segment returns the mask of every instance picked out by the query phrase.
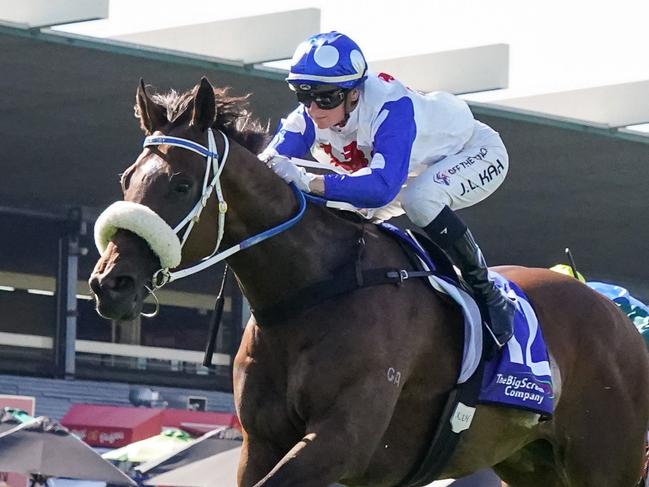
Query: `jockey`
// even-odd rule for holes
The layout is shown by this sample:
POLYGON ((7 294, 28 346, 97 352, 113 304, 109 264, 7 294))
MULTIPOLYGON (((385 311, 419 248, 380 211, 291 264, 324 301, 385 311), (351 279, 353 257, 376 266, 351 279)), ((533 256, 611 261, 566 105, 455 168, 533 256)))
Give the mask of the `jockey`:
POLYGON ((299 45, 294 55, 287 81, 291 90, 296 93, 299 106, 285 119, 269 145, 259 157, 287 182, 293 182, 302 190, 331 200, 347 202, 360 209, 373 209, 374 219, 383 220, 404 213, 450 255, 487 314, 486 319, 497 344, 501 347, 512 337, 515 305, 500 293, 489 279, 487 266, 480 250, 467 226, 454 212, 482 201, 500 186, 508 172, 508 153, 498 133, 474 118, 466 103, 453 95, 442 92, 423 94, 416 92, 389 75, 368 73, 365 58, 357 44, 348 37, 337 32, 316 34, 299 45), (343 168, 347 174, 314 175, 295 165, 288 157, 303 157, 309 150, 318 161, 343 168))

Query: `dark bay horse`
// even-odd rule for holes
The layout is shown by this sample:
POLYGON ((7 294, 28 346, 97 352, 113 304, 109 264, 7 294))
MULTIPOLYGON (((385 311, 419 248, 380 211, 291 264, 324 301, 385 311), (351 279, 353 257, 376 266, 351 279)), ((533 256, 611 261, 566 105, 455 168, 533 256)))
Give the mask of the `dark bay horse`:
MULTIPOLYGON (((400 286, 384 285, 366 288, 328 299, 268 327, 250 318, 234 366, 234 398, 245 435, 239 470, 239 487, 324 487, 336 482, 354 486, 397 486, 410 474, 426 451, 448 395, 457 380, 462 353, 463 329, 458 309, 430 291, 422 280, 410 279, 400 286)), ((649 414, 649 363, 643 339, 614 304, 576 280, 547 270, 503 266, 499 271, 519 285, 533 302, 549 348, 555 383, 555 412, 551 420, 539 421, 538 415, 518 410, 481 405, 440 478, 459 477, 490 465, 511 487, 633 487, 640 478, 649 414)), ((291 219, 300 209, 296 193, 254 156, 264 144, 265 134, 247 121, 240 99, 229 97, 204 79, 190 93, 149 96, 142 83, 136 95, 137 109, 144 134, 167 138, 148 145, 121 177, 125 201, 145 205, 171 225, 181 222, 200 199, 206 176, 206 146, 214 147, 222 158, 227 140, 230 152, 226 162, 220 161, 219 182, 182 250, 182 267, 213 253, 219 236, 217 189, 228 204, 220 248, 228 248, 291 219), (200 143, 201 154, 185 147, 163 143, 172 139, 200 143), (215 142, 207 142, 212 127, 215 142)), ((359 241, 364 241, 361 263, 364 269, 405 266, 401 247, 370 224, 350 220, 324 208, 309 203, 302 219, 288 230, 227 258, 252 309, 267 309, 309 285, 325 278, 359 252, 359 241)), ((131 319, 141 312, 145 286, 161 278, 157 271, 174 260, 160 257, 159 245, 122 228, 111 235, 90 279, 100 314, 113 319, 131 319)))

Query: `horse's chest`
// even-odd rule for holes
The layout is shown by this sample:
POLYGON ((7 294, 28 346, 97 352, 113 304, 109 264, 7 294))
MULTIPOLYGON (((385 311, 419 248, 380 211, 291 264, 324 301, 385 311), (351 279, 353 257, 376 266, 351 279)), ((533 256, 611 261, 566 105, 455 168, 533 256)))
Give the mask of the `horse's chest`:
POLYGON ((272 398, 266 398, 266 400, 256 402, 255 407, 251 404, 242 407, 240 412, 241 418, 241 422, 246 431, 254 434, 258 436, 272 438, 279 435, 283 436, 288 432, 294 431, 294 428, 289 419, 285 408, 281 402, 272 398))
POLYGON ((241 423, 245 430, 258 436, 271 438, 282 437, 304 434, 300 431, 299 423, 291 413, 292 408, 287 398, 288 393, 284 381, 275 376, 269 375, 266 371, 253 367, 247 373, 239 395, 239 401, 238 409, 241 423))

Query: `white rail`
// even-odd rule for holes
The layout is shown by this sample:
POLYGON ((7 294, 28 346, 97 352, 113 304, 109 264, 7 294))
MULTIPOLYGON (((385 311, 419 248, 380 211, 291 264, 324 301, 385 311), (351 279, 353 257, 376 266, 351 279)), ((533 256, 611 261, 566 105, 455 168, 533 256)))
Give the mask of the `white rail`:
MULTIPOLYGON (((204 352, 185 350, 181 350, 159 347, 111 343, 86 340, 75 340, 76 352, 139 358, 187 362, 202 364, 204 352)), ((53 349, 53 338, 45 336, 0 332, 0 345, 42 349, 53 349)), ((230 366, 230 356, 225 354, 214 354, 212 365, 230 366)))

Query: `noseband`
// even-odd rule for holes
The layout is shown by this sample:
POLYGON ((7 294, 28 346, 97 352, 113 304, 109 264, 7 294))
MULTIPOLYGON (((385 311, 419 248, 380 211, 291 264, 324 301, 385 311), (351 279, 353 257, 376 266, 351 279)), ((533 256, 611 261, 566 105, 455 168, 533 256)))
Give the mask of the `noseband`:
POLYGON ((190 212, 173 229, 156 213, 148 207, 134 202, 118 201, 106 208, 96 221, 94 234, 96 247, 102 255, 108 244, 119 229, 129 230, 145 240, 161 262, 161 268, 152 275, 152 293, 172 281, 194 274, 219 262, 242 250, 257 244, 290 228, 303 217, 306 207, 306 197, 294 184, 290 185, 299 203, 298 212, 288 220, 277 226, 250 237, 224 251, 218 252, 224 234, 225 218, 228 207, 222 193, 220 177, 229 154, 229 141, 225 134, 219 131, 224 141, 224 152, 220 160, 212 130, 208 128, 208 148, 189 139, 160 135, 147 136, 143 143, 143 147, 167 145, 183 148, 199 154, 206 158, 206 166, 201 196, 190 212), (196 264, 178 271, 170 271, 181 263, 182 250, 194 226, 198 222, 211 194, 215 193, 218 200, 218 231, 214 251, 196 264), (212 180, 208 178, 213 173, 212 180))

